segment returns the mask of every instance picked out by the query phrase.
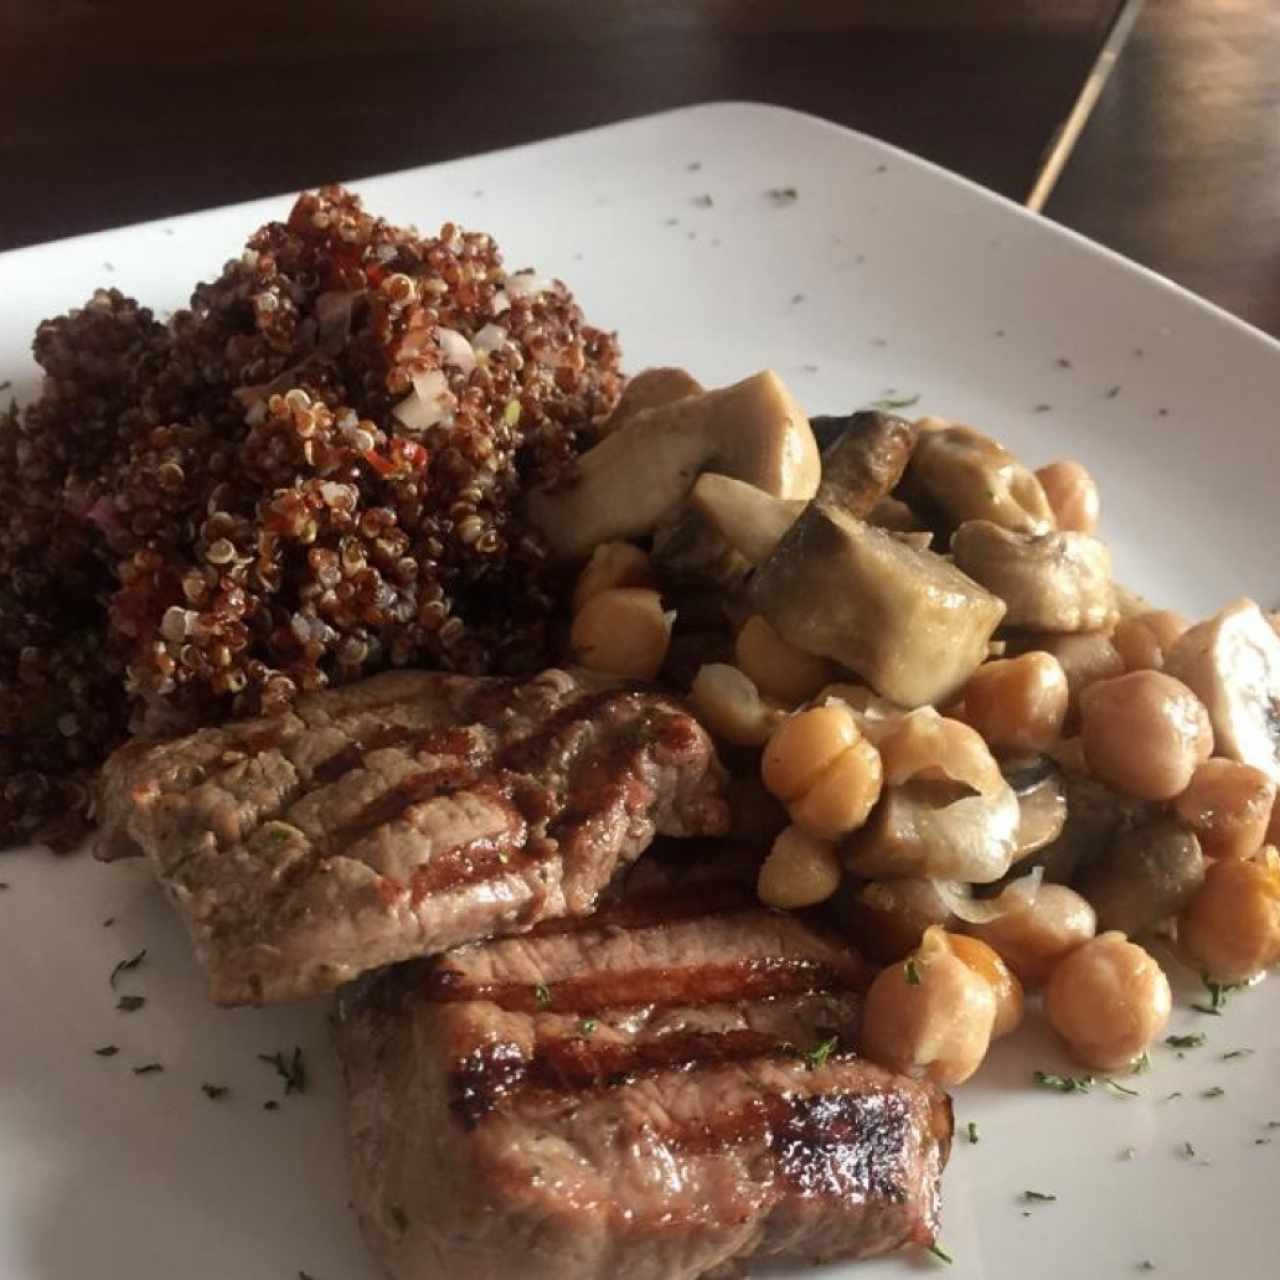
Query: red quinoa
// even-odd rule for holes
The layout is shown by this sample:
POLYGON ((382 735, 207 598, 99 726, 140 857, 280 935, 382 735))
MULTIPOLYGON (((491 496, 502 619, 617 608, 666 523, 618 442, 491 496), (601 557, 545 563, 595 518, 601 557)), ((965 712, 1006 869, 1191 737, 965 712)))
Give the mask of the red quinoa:
POLYGON ((92 767, 127 736, 286 708, 298 691, 352 680, 389 665, 421 665, 473 672, 524 672, 545 659, 554 587, 541 542, 521 520, 516 499, 526 487, 560 484, 572 470, 578 433, 609 413, 621 389, 616 339, 587 325, 563 284, 505 272, 492 239, 446 224, 434 239, 369 216, 353 194, 333 186, 299 197, 286 223, 269 224, 166 325, 116 290, 98 290, 83 309, 39 325, 33 349, 47 376, 40 400, 0 422, 0 838, 69 841, 84 813, 92 767))

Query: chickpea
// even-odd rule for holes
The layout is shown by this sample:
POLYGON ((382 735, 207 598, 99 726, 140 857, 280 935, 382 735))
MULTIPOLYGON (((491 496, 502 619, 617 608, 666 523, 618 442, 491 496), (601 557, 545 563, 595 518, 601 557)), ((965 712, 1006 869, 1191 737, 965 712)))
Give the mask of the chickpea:
POLYGON ((753 615, 740 630, 736 638, 735 653, 738 666, 766 696, 771 697, 788 706, 795 706, 813 697, 834 678, 834 668, 826 659, 804 652, 784 640, 762 615, 753 615))
POLYGON ((839 702, 830 702, 787 717, 774 732, 765 748, 762 760, 762 778, 767 788, 785 802, 799 798, 836 759, 860 738, 859 730, 849 709, 839 702))
POLYGON ((710 663, 700 668, 691 687, 690 699, 700 718, 714 735, 733 745, 748 747, 763 746, 784 717, 782 710, 764 701, 752 681, 735 667, 720 663, 710 663))
POLYGON ((786 720, 769 739, 761 766, 764 784, 786 803, 793 823, 818 839, 834 840, 864 825, 882 790, 884 772, 879 752, 861 735, 851 712, 842 704, 834 703, 808 710, 786 720))
POLYGON ((1142 670, 1091 685, 1082 698, 1082 745, 1090 772, 1101 781, 1138 798, 1154 801, 1168 800, 1186 790, 1197 767, 1210 757, 1214 737, 1206 708, 1189 688, 1164 673, 1142 670))
POLYGON ((1123 1069, 1139 1057, 1167 1023, 1171 1008, 1171 990, 1167 979, 1154 957, 1113 930, 1084 943, 1057 964, 1046 988, 1044 1008, 1050 1025, 1062 1040, 1073 1059, 1086 1067, 1107 1071, 1123 1069))
POLYGON ((1270 846, 1254 859, 1223 859, 1209 866, 1203 886, 1179 918, 1178 945, 1189 961, 1213 979, 1222 982, 1246 982, 1280 960, 1280 859, 1270 846))
POLYGON ((1065 674, 1059 661, 1048 653, 1033 651, 1019 657, 988 662, 977 668, 961 693, 962 719, 978 731, 993 750, 1011 752, 1040 752, 1060 737, 1067 710, 1069 692, 1065 674))
POLYGON ((774 907, 792 909, 815 905, 829 898, 840 884, 841 868, 834 846, 791 825, 778 835, 759 872, 757 883, 757 895, 764 904, 774 907))
POLYGON ((987 943, 1006 963, 1026 988, 1032 990, 1044 985, 1059 960, 1094 936, 1096 929, 1096 915, 1090 904, 1078 893, 1064 885, 1047 883, 1041 885, 1033 901, 1021 910, 1014 910, 985 923, 966 925, 966 933, 987 943))
POLYGON ((1036 470, 1035 474, 1055 515, 1059 529, 1091 534, 1096 530, 1099 513, 1099 497, 1096 485, 1087 469, 1077 462, 1066 460, 1055 462, 1036 470))
POLYGON ((1276 785, 1265 773, 1251 766, 1223 758, 1211 758, 1197 768, 1188 787, 1174 802, 1174 811, 1179 820, 1197 836, 1205 854, 1212 857, 1248 857, 1260 849, 1266 837, 1276 796, 1276 785))
POLYGON ((1189 624, 1181 615, 1171 611, 1149 611, 1130 618, 1123 618, 1117 625, 1111 637, 1112 643, 1121 656, 1127 671, 1144 670, 1159 670, 1163 668, 1166 655, 1176 641, 1188 628, 1189 624))
POLYGON ((575 659, 588 669, 616 676, 646 680, 655 678, 665 659, 670 639, 672 617, 663 611, 659 594, 655 591, 636 588, 615 588, 602 591, 589 599, 574 619, 570 634, 570 644, 575 659))
POLYGON ((861 1051, 871 1060, 905 1074, 927 1078, 942 1086, 958 1085, 973 1075, 987 1054, 996 1020, 997 999, 990 983, 955 953, 945 931, 935 926, 926 930, 919 949, 905 962, 884 968, 873 982, 866 997, 861 1030, 861 1051))
POLYGON ((604 591, 620 588, 651 588, 654 582, 648 555, 638 547, 626 542, 605 542, 596 547, 590 559, 580 572, 573 592, 572 609, 576 615, 590 599, 604 591))
POLYGON ((880 797, 883 784, 883 768, 879 752, 864 738, 860 738, 826 769, 806 792, 789 804, 789 813, 794 823, 811 834, 823 839, 834 840, 863 826, 880 797))
POLYGON ((1012 1032, 1022 1023, 1024 1011, 1024 997, 1021 983, 998 953, 987 944, 976 938, 960 934, 953 934, 948 937, 953 951, 960 959, 989 983, 996 999, 996 1015, 991 1038, 995 1040, 1012 1032))
POLYGON ((1035 637, 1035 648, 1048 653, 1057 658, 1067 680, 1069 697, 1066 727, 1070 728, 1078 721, 1080 702, 1083 692, 1095 682, 1124 674, 1125 668, 1124 662, 1108 635, 1101 631, 1052 635, 1039 635, 1035 637))

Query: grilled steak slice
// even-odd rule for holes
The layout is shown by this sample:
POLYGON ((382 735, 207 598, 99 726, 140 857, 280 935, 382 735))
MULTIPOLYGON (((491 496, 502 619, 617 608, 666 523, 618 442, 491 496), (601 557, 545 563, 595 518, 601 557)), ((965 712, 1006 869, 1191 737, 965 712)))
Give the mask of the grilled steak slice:
POLYGON ((728 825, 720 768, 707 734, 676 702, 653 692, 586 687, 554 669, 524 683, 399 671, 302 699, 284 718, 238 723, 158 745, 132 744, 115 753, 103 770, 99 856, 144 852, 187 924, 217 1003, 275 1002, 326 991, 368 969, 493 935, 524 931, 543 919, 589 913, 610 877, 644 849, 655 834, 717 834, 728 825))
POLYGON ((749 1256, 863 1257, 934 1240, 939 1182, 952 1137, 949 1101, 936 1087, 887 1072, 840 1048, 834 1036, 855 1036, 863 973, 861 962, 793 917, 731 903, 709 884, 673 903, 627 900, 584 921, 542 927, 531 936, 479 944, 368 979, 342 994, 336 1032, 347 1085, 355 1204, 368 1243, 396 1280, 497 1280, 689 1280, 749 1256))

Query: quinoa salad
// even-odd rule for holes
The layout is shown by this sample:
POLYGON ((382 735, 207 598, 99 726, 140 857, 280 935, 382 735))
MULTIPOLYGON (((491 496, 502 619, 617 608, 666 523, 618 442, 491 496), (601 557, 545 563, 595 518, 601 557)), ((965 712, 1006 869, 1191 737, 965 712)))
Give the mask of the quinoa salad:
POLYGON ((421 665, 476 674, 533 671, 548 658, 553 575, 542 540, 517 512, 514 498, 527 487, 554 487, 570 475, 579 439, 615 405, 622 385, 616 339, 588 325, 565 286, 527 271, 509 274, 491 237, 446 224, 432 237, 365 213, 357 196, 332 186, 299 198, 285 222, 268 224, 166 324, 117 290, 99 289, 83 308, 39 324, 32 349, 46 376, 40 399, 0 421, 0 472, 6 516, 0 535, 0 837, 69 845, 83 833, 92 770, 131 732, 169 732, 251 713, 284 711, 299 693, 345 683, 390 666, 421 665))

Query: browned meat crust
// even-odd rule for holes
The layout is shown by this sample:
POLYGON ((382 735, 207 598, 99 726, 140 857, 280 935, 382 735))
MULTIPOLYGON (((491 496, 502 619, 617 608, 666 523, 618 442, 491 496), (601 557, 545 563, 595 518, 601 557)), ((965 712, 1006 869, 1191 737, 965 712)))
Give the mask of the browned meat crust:
POLYGON ((638 911, 627 903, 552 931, 474 946, 388 972, 343 995, 337 1033, 350 1100, 350 1137, 356 1208, 369 1244, 397 1280, 486 1280, 509 1273, 525 1280, 690 1280, 748 1256, 864 1257, 934 1240, 940 1179, 952 1136, 949 1100, 933 1086, 893 1075, 831 1044, 832 1035, 855 1036, 863 973, 860 961, 789 916, 738 905, 695 916, 679 901, 667 919, 649 903, 638 911))
POLYGON ((719 834, 728 826, 721 771, 706 732, 671 698, 632 689, 586 689, 573 676, 553 670, 524 683, 402 671, 302 699, 287 716, 234 724, 158 745, 130 744, 113 755, 103 771, 99 857, 144 853, 189 927, 215 1001, 228 1004, 278 1001, 328 990, 368 969, 488 936, 523 931, 543 920, 589 913, 613 874, 646 848, 656 832, 678 836, 719 834))

